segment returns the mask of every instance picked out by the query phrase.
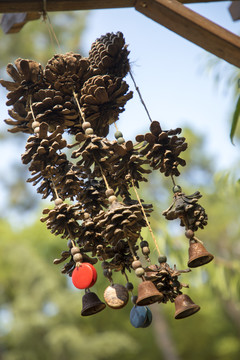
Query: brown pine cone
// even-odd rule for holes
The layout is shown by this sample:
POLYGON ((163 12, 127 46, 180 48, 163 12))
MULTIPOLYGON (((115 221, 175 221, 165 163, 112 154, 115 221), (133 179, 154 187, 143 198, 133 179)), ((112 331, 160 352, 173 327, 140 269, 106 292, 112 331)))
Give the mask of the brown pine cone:
POLYGON ((207 224, 208 217, 204 209, 201 205, 197 203, 199 198, 203 197, 202 196, 199 191, 198 191, 193 194, 188 196, 181 192, 177 192, 174 196, 174 201, 172 205, 166 210, 162 213, 166 218, 168 220, 173 220, 179 218, 181 219, 180 225, 185 227, 193 231, 197 231, 199 228, 203 229, 207 224))
POLYGON ((83 57, 79 54, 70 52, 65 54, 57 54, 52 57, 47 63, 45 70, 45 76, 46 80, 53 89, 62 91, 63 96, 67 94, 72 95, 74 91, 78 93, 81 89, 82 86, 85 81, 96 74, 96 70, 94 71, 90 66, 89 60, 83 57))
POLYGON ((26 104, 26 101, 23 100, 19 100, 14 104, 12 109, 8 110, 8 113, 11 117, 11 119, 7 119, 3 121, 8 125, 13 126, 13 128, 7 130, 10 132, 13 133, 21 132, 26 133, 32 133, 34 132, 32 128, 32 126, 33 118, 28 116, 28 112, 26 104))
POLYGON ((109 125, 118 120, 119 114, 124 111, 124 107, 127 101, 132 98, 133 94, 132 91, 127 92, 129 87, 126 82, 119 78, 106 75, 102 76, 99 75, 91 78, 85 82, 82 88, 80 98, 80 104, 86 121, 90 122, 95 134, 102 136, 107 136, 109 129, 109 125))
POLYGON ((80 144, 79 148, 72 153, 72 158, 76 159, 80 156, 80 160, 76 163, 80 168, 82 172, 88 173, 91 166, 94 164, 94 168, 91 176, 95 178, 96 177, 101 177, 101 173, 100 166, 105 175, 111 169, 111 165, 109 161, 108 161, 114 153, 112 148, 114 143, 105 138, 98 136, 94 135, 86 135, 82 133, 78 133, 76 136, 77 143, 73 146, 80 144))
POLYGON ((127 45, 125 45, 125 40, 121 32, 117 32, 116 34, 112 33, 108 33, 104 35, 99 38, 92 44, 91 49, 89 53, 89 60, 93 68, 99 69, 101 74, 105 74, 114 75, 120 77, 125 77, 129 71, 130 67, 128 58, 129 52, 127 49, 127 45))
POLYGON ((177 135, 181 133, 181 129, 179 128, 172 130, 162 131, 159 122, 153 121, 150 127, 151 132, 144 135, 138 135, 135 139, 139 142, 145 141, 142 145, 142 149, 139 154, 145 155, 148 160, 149 160, 149 164, 154 170, 159 169, 166 176, 179 176, 180 174, 178 167, 179 165, 184 166, 186 165, 186 161, 179 157, 181 152, 187 150, 187 144, 184 137, 178 137, 177 135))
POLYGON ((45 88, 46 86, 43 79, 43 70, 41 64, 38 63, 32 60, 18 58, 15 62, 15 68, 13 64, 8 64, 6 70, 13 80, 13 82, 10 81, 0 80, 1 85, 10 91, 7 96, 8 100, 5 105, 13 105, 20 99, 27 101, 29 96, 37 90, 41 88, 45 88))
POLYGON ((108 205, 108 201, 106 197, 105 192, 106 187, 103 181, 99 181, 95 179, 90 179, 87 181, 85 181, 79 190, 77 196, 77 200, 82 203, 85 210, 93 216, 97 214, 101 211, 103 207, 107 207, 108 205))
POLYGON ((78 110, 76 106, 72 101, 72 97, 68 95, 65 95, 58 91, 51 89, 42 89, 34 94, 32 107, 33 111, 36 121, 41 122, 46 122, 49 126, 49 131, 54 131, 58 125, 65 129, 70 129, 76 126, 80 129, 79 115, 78 110))
POLYGON ((40 218, 40 222, 46 222, 46 227, 52 231, 50 232, 56 235, 62 235, 61 238, 68 238, 75 239, 78 235, 80 227, 78 220, 82 220, 83 218, 82 205, 78 203, 78 204, 71 205, 64 203, 60 204, 62 205, 57 206, 53 209, 49 209, 47 208, 43 210, 43 214, 48 216, 40 218))
POLYGON ((128 239, 134 245, 139 238, 142 227, 146 227, 147 225, 143 215, 139 204, 133 205, 128 206, 118 202, 114 202, 109 208, 108 212, 101 211, 94 219, 96 226, 102 229, 101 235, 105 239, 106 243, 110 244, 114 247, 120 239, 128 239))

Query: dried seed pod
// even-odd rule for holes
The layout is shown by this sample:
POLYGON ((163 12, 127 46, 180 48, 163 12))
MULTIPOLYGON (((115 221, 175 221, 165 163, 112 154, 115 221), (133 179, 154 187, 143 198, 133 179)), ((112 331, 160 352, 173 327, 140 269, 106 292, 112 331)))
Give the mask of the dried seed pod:
POLYGON ((52 57, 47 63, 45 70, 45 76, 46 80, 50 85, 52 89, 60 90, 63 95, 65 94, 72 95, 74 91, 78 93, 81 89, 82 86, 85 81, 97 73, 94 69, 90 67, 89 59, 83 57, 79 54, 71 52, 64 54, 57 54, 52 57))
POLYGON ((79 101, 86 121, 90 123, 94 131, 94 133, 100 136, 106 136, 108 133, 110 124, 118 120, 119 114, 124 111, 124 107, 127 101, 133 97, 132 92, 128 92, 129 87, 125 81, 117 77, 106 75, 98 75, 100 76, 95 76, 86 81, 82 87, 79 101))
POLYGON ((185 161, 179 157, 180 153, 187 149, 187 144, 184 137, 178 137, 177 135, 181 133, 181 129, 179 128, 172 130, 163 131, 160 126, 159 122, 153 121, 150 127, 151 133, 148 133, 143 136, 139 135, 135 138, 139 142, 145 141, 141 146, 140 154, 144 155, 149 160, 149 164, 154 170, 159 169, 166 176, 179 176, 180 174, 178 167, 179 165, 183 166, 187 165, 185 161))
POLYGON ((38 63, 32 60, 18 58, 15 62, 15 68, 13 64, 8 64, 6 70, 13 80, 13 82, 10 81, 0 80, 0 84, 8 90, 10 91, 7 96, 8 100, 6 105, 13 105, 20 99, 26 102, 31 95, 36 91, 41 88, 46 88, 43 78, 43 70, 41 64, 38 63))
POLYGON ((117 76, 122 77, 126 76, 130 68, 128 57, 129 53, 125 44, 125 40, 121 32, 117 32, 116 34, 112 33, 108 33, 104 35, 99 38, 92 44, 91 49, 89 53, 89 60, 93 68, 99 69, 102 74, 108 74, 117 76))

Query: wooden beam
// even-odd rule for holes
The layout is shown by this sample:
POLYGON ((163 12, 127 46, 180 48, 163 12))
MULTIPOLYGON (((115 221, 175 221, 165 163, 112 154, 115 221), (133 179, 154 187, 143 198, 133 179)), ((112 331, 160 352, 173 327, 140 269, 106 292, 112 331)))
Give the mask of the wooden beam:
MULTIPOLYGON (((55 11, 84 10, 97 9, 114 8, 133 7, 135 0, 81 0, 46 0, 46 11, 55 11)), ((0 0, 0 13, 21 12, 39 12, 43 11, 44 7, 44 0, 0 0)))
POLYGON ((240 1, 238 2, 234 2, 234 3, 232 2, 229 8, 229 11, 233 20, 235 21, 240 20, 240 1))
POLYGON ((240 37, 219 26, 202 16, 184 6, 176 0, 137 0, 135 7, 138 11, 181 36, 219 57, 240 68, 240 37))
POLYGON ((0 24, 5 34, 14 33, 16 33, 20 31, 25 24, 29 21, 36 20, 40 18, 41 17, 41 13, 37 12, 32 12, 30 13, 8 13, 3 15, 0 24))

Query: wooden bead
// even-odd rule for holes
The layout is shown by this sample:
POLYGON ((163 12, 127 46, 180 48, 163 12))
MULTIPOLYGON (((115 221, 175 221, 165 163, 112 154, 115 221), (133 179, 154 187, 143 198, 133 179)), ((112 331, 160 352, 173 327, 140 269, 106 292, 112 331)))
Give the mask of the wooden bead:
POLYGON ((114 135, 116 139, 124 137, 123 136, 123 135, 121 131, 116 131, 114 135))
POLYGON ((63 202, 64 201, 60 198, 56 198, 54 202, 56 206, 61 205, 63 202))
POLYGON ((83 258, 82 254, 80 253, 76 253, 73 255, 73 259, 75 263, 80 262, 82 262, 83 258))
POLYGON ((127 284, 125 286, 128 291, 132 291, 133 289, 134 288, 132 283, 131 282, 127 282, 127 284))
POLYGON ((136 260, 132 262, 132 267, 134 270, 138 268, 142 267, 142 265, 141 261, 137 260, 136 260))
POLYGON ((146 246, 142 248, 142 252, 144 255, 148 255, 150 252, 150 251, 149 247, 146 246))
POLYGON ((91 128, 87 128, 85 131, 85 134, 88 135, 92 135, 94 132, 95 131, 91 128))
POLYGON ((32 124, 32 128, 35 129, 35 128, 40 126, 40 123, 38 121, 34 121, 32 124))
POLYGON ((73 246, 71 250, 71 253, 74 257, 75 254, 80 253, 80 251, 79 247, 75 246, 73 246))
POLYGON ((36 127, 35 126, 34 131, 35 134, 39 133, 40 129, 40 127, 36 127))
POLYGON ((89 122, 84 122, 82 125, 82 129, 85 130, 88 128, 91 128, 91 123, 89 122))
POLYGON ((119 137, 117 140, 118 145, 119 144, 121 144, 125 143, 125 139, 123 137, 119 137))
POLYGON ((140 268, 135 269, 135 272, 136 276, 141 277, 145 274, 145 272, 143 268, 142 267, 138 267, 140 268))
POLYGON ((108 198, 108 199, 110 203, 114 203, 112 202, 117 201, 117 197, 114 195, 113 195, 108 198))
POLYGON ((110 188, 106 190, 105 193, 106 196, 109 197, 113 195, 114 195, 114 190, 110 188))
POLYGON ((161 255, 158 257, 158 261, 160 264, 163 263, 167 262, 167 257, 165 255, 161 255))
POLYGON ((194 233, 191 229, 187 229, 189 230, 186 230, 185 235, 188 239, 190 239, 194 237, 194 233))

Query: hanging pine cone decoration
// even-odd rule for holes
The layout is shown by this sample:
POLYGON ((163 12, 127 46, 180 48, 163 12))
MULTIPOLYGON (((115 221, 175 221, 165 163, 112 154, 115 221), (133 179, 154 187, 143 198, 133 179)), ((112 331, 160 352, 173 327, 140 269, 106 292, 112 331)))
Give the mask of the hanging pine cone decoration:
POLYGON ((16 69, 12 64, 8 64, 6 71, 10 75, 13 80, 13 82, 10 81, 0 80, 1 85, 5 87, 6 89, 10 91, 7 96, 8 100, 6 105, 13 105, 20 99, 24 100, 25 103, 27 103, 29 96, 34 93, 38 89, 46 87, 43 80, 43 70, 41 64, 38 63, 32 60, 18 58, 15 62, 16 69))
POLYGON ((208 217, 204 209, 201 205, 197 203, 199 198, 203 197, 202 196, 199 191, 198 191, 193 194, 188 196, 180 191, 174 194, 174 201, 172 205, 166 210, 163 213, 167 220, 173 220, 179 218, 181 219, 180 225, 185 227, 193 231, 197 231, 199 228, 203 229, 207 224, 208 217))
POLYGON ((113 33, 108 33, 104 35, 97 39, 92 45, 91 49, 89 53, 89 60, 93 68, 99 69, 101 74, 107 74, 114 75, 120 77, 125 77, 129 71, 130 67, 128 58, 129 52, 127 49, 127 45, 125 45, 125 40, 123 35, 120 31, 115 34, 113 33))
POLYGON ((88 59, 83 57, 79 54, 70 52, 65 54, 58 54, 51 58, 47 63, 45 70, 45 75, 46 81, 51 88, 61 91, 65 95, 72 95, 73 91, 78 92, 80 91, 82 86, 85 81, 97 73, 97 71, 89 67, 90 63, 88 59))
MULTIPOLYGON (((184 137, 180 137, 181 128, 163 131, 158 121, 151 122, 150 133, 136 136, 137 144, 125 139, 116 124, 115 140, 106 139, 110 126, 117 121, 127 102, 134 96, 127 83, 123 79, 130 70, 127 47, 122 32, 104 34, 93 43, 87 59, 76 53, 56 54, 47 63, 45 69, 38 63, 32 60, 16 59, 15 66, 9 63, 7 71, 14 81, 0 80, 1 84, 9 91, 7 105, 13 106, 9 111, 10 119, 4 120, 10 127, 9 132, 21 132, 30 134, 22 159, 23 164, 28 164, 31 175, 27 181, 37 187, 37 192, 54 203, 54 207, 44 209, 41 219, 52 233, 67 240, 66 248, 62 251, 59 258, 54 259, 54 265, 64 263, 61 272, 70 276, 75 287, 86 291, 82 301, 82 316, 92 315, 104 309, 106 305, 89 288, 93 287, 97 279, 97 271, 93 265, 98 261, 102 262, 103 274, 111 284, 105 291, 104 296, 107 305, 115 309, 123 307, 128 301, 130 291, 134 307, 131 312, 130 321, 136 328, 150 326, 152 318, 150 310, 144 306, 157 302, 161 303, 174 302, 176 307, 175 318, 179 319, 196 313, 200 308, 186 295, 182 294, 181 289, 188 286, 179 282, 178 277, 189 270, 179 270, 168 265, 166 256, 161 255, 157 258, 160 265, 151 265, 150 246, 141 233, 144 228, 148 227, 154 242, 154 249, 160 252, 148 219, 153 209, 151 204, 146 204, 137 191, 141 182, 148 182, 146 175, 157 169, 166 176, 171 176, 175 185, 174 177, 179 175, 179 166, 185 166, 185 161, 179 155, 188 148, 184 137), (137 289, 138 295, 133 294, 134 286, 129 280, 127 272, 142 280, 137 289), (115 271, 121 272, 127 282, 126 286, 114 283, 113 278, 115 271), (74 135, 75 143, 68 143, 70 137, 64 134, 74 135), (140 260, 141 256, 149 266, 145 266, 140 260)), ((162 214, 169 220, 180 218, 180 225, 185 227, 185 234, 189 242, 189 255, 188 266, 192 268, 209 263, 213 258, 193 232, 207 225, 207 216, 204 209, 198 202, 201 195, 198 191, 191 195, 185 195, 179 186, 174 186, 174 203, 162 214)))
POLYGON ((133 94, 132 91, 128 92, 129 85, 119 77, 115 77, 106 75, 99 75, 89 79, 89 80, 85 82, 82 88, 80 98, 80 104, 85 117, 85 120, 90 123, 94 131, 94 133, 100 136, 107 136, 109 129, 109 125, 118 120, 119 114, 124 111, 124 107, 127 101, 132 98, 133 94))
POLYGON ((160 126, 159 122, 153 121, 150 127, 151 132, 144 135, 139 135, 136 137, 136 141, 141 142, 145 142, 148 144, 143 143, 142 148, 140 154, 144 155, 149 161, 150 166, 155 170, 160 169, 160 172, 167 176, 179 176, 180 174, 178 167, 179 165, 184 166, 186 165, 186 161, 179 157, 180 153, 187 149, 187 144, 184 137, 178 137, 177 135, 181 133, 181 129, 179 128, 172 130, 163 131, 160 126))
MULTIPOLYGON (((70 96, 68 95, 64 95, 59 91, 51 89, 42 89, 34 94, 34 101, 32 107, 33 112, 36 121, 40 122, 45 122, 49 125, 48 130, 52 132, 56 129, 57 126, 61 126, 64 130, 72 127, 76 124, 80 128, 79 118, 79 114, 70 96)), ((31 118, 33 116, 30 112, 31 118)))

